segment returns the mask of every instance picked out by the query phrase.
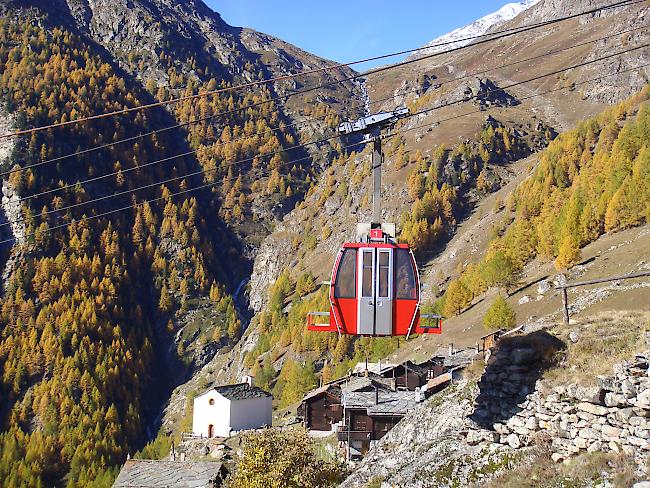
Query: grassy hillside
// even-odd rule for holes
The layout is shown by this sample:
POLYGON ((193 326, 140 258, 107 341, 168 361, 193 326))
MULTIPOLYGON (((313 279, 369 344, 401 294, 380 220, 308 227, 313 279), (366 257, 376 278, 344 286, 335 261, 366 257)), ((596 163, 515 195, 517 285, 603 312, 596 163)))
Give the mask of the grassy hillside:
POLYGON ((526 264, 536 258, 547 260, 555 259, 556 267, 560 270, 570 267, 580 259, 580 248, 593 241, 606 232, 614 232, 646 223, 650 217, 650 108, 647 102, 650 90, 647 86, 641 93, 593 118, 582 123, 575 129, 561 135, 542 153, 539 164, 531 176, 512 192, 506 204, 510 214, 502 224, 492 230, 495 235, 485 256, 477 263, 469 263, 459 279, 451 282, 438 307, 448 315, 454 315, 468 306, 474 298, 492 286, 511 287, 518 282, 518 275, 526 264))

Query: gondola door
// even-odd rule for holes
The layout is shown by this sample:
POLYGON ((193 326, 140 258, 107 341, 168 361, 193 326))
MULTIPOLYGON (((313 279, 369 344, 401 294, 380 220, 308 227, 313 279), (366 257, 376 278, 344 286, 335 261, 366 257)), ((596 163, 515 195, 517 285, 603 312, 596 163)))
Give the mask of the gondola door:
POLYGON ((361 248, 359 253, 358 270, 358 288, 358 322, 357 333, 363 335, 372 335, 379 336, 392 335, 393 329, 393 314, 392 271, 393 265, 392 248, 361 248))

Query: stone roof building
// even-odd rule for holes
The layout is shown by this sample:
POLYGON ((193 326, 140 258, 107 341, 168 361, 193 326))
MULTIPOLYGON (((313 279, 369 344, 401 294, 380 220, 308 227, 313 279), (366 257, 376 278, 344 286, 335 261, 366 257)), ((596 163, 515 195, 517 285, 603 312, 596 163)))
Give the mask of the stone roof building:
POLYGON ((186 461, 140 460, 132 459, 125 462, 112 488, 211 488, 220 486, 227 475, 227 472, 222 462, 208 461, 186 461))
POLYGON ((373 391, 343 391, 342 399, 343 413, 343 424, 337 433, 338 440, 347 444, 346 453, 348 460, 363 457, 375 442, 379 440, 394 427, 396 423, 424 399, 424 392, 419 390, 414 391, 402 390, 393 391, 378 388, 373 391))

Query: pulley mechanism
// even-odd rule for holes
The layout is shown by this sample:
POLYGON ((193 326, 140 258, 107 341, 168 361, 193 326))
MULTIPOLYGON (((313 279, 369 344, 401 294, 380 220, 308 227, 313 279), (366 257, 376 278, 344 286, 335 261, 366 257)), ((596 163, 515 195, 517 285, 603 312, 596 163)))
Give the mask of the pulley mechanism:
POLYGON ((362 117, 355 121, 351 122, 343 122, 339 125, 338 130, 339 134, 346 135, 357 133, 368 134, 393 125, 400 119, 409 115, 409 109, 406 107, 398 107, 390 112, 379 112, 379 113, 362 117))

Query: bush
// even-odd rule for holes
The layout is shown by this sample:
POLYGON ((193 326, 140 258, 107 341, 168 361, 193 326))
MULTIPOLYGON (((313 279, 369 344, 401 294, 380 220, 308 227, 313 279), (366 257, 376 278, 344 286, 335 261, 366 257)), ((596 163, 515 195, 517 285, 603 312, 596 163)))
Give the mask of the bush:
POLYGON ((299 429, 284 431, 266 429, 261 432, 251 433, 244 436, 243 441, 243 454, 237 466, 235 473, 229 480, 228 486, 235 487, 268 487, 285 488, 302 487, 309 488, 335 486, 341 483, 348 473, 344 465, 333 462, 327 462, 317 459, 313 442, 308 436, 304 429, 299 429))
POLYGON ((508 304, 502 296, 498 296, 494 301, 483 318, 483 324, 486 329, 491 330, 502 328, 507 329, 513 328, 516 324, 516 315, 514 310, 508 304))

